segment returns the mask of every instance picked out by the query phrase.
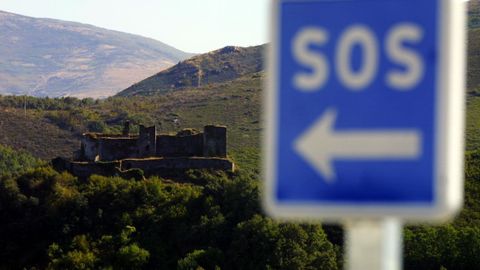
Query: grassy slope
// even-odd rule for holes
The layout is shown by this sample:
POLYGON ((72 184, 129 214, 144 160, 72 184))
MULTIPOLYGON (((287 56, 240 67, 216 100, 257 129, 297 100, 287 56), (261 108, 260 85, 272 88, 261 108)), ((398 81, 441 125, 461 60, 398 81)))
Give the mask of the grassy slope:
POLYGON ((480 130, 480 97, 474 96, 469 96, 467 100, 467 107, 466 130, 466 150, 480 150, 480 138, 479 134, 480 130))
POLYGON ((0 111, 0 117, 5 128, 0 134, 0 143, 17 148, 22 148, 41 158, 48 159, 58 155, 70 155, 78 146, 78 141, 74 138, 89 129, 89 122, 99 122, 105 125, 105 130, 109 132, 120 132, 124 120, 129 120, 135 124, 156 125, 160 132, 167 133, 190 127, 202 129, 204 125, 213 124, 227 125, 228 129, 228 140, 229 154, 243 161, 246 167, 257 168, 260 128, 260 115, 261 81, 264 73, 255 73, 240 78, 228 83, 212 84, 199 88, 186 89, 179 92, 171 92, 161 96, 144 97, 138 96, 125 98, 117 97, 68 110, 28 110, 27 119, 23 115, 23 111, 19 108, 10 108, 0 111), (60 123, 52 119, 52 115, 61 115, 64 120, 60 123), (73 126, 63 124, 73 122, 73 126))
POLYGON ((0 143, 11 147, 18 150, 24 150, 30 153, 37 158, 50 159, 56 156, 71 156, 73 151, 79 144, 78 139, 69 131, 61 129, 44 119, 40 119, 32 115, 31 110, 25 118, 22 111, 10 109, 11 110, 0 110, 0 143))
POLYGON ((467 78, 467 86, 470 91, 475 91, 480 85, 480 28, 474 29, 469 30, 468 41, 469 42, 468 46, 467 59, 468 63, 467 78))
POLYGON ((227 82, 245 75, 257 72, 261 70, 263 65, 263 54, 264 46, 247 47, 247 48, 227 46, 227 47, 214 51, 193 57, 187 60, 183 61, 172 67, 155 75, 145 79, 131 86, 118 94, 119 96, 150 95, 161 94, 171 90, 175 90, 196 87, 200 87, 212 83, 227 82))
MULTIPOLYGON (((160 132, 170 132, 177 131, 183 128, 193 128, 202 129, 204 125, 213 124, 226 125, 228 129, 228 151, 242 166, 257 169, 259 141, 261 128, 260 115, 261 92, 263 73, 254 73, 227 83, 211 84, 203 87, 186 89, 172 92, 159 96, 144 97, 136 96, 125 98, 110 98, 98 105, 91 108, 94 114, 101 115, 106 122, 113 122, 108 119, 116 119, 121 118, 128 119, 134 123, 142 123, 148 125, 156 125, 160 132), (122 108, 121 112, 116 108, 122 108)), ((116 122, 112 129, 120 131, 122 120, 116 122)))
MULTIPOLYGON (((480 149, 480 133, 479 135, 480 127, 480 73, 480 28, 470 29, 468 37, 468 47, 467 58, 468 62, 467 77, 467 87, 468 91, 467 102, 466 135, 466 150, 473 150, 480 149)), ((478 6, 478 2, 470 1, 470 13, 474 12, 479 13, 479 8, 473 8, 478 6)))

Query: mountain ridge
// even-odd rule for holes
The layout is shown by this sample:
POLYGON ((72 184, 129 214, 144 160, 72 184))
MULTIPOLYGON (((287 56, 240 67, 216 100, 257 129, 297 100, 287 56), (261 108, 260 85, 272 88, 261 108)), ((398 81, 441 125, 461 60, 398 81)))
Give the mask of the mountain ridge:
POLYGON ((194 56, 158 73, 132 85, 116 95, 118 96, 149 95, 161 94, 166 92, 201 86, 206 84, 226 82, 239 78, 247 74, 252 74, 263 70, 263 53, 266 45, 260 45, 256 46, 246 47, 229 46, 210 52, 194 56))
POLYGON ((166 68, 193 55, 179 50, 165 43, 149 38, 81 23, 45 18, 37 18, 0 11, 0 38, 5 41, 0 46, 0 94, 27 94, 37 96, 62 96, 93 97, 98 98, 112 95, 137 81, 166 68))

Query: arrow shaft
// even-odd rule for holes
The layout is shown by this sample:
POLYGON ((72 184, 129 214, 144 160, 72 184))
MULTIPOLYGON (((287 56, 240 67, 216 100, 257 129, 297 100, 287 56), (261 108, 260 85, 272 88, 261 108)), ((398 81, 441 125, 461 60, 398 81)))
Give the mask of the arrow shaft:
POLYGON ((418 132, 406 130, 401 130, 395 131, 360 132, 356 131, 344 132, 336 132, 332 139, 330 152, 336 159, 341 158, 371 159, 384 158, 389 158, 393 159, 400 158, 414 158, 420 156, 421 142, 421 136, 418 132))
POLYGON ((421 153, 421 143, 422 137, 420 131, 415 129, 381 130, 348 130, 338 131, 334 129, 336 117, 336 110, 332 109, 328 109, 314 124, 295 141, 294 146, 295 150, 321 175, 326 182, 335 181, 336 175, 332 162, 336 160, 387 160, 408 159, 412 160, 420 158, 421 153))

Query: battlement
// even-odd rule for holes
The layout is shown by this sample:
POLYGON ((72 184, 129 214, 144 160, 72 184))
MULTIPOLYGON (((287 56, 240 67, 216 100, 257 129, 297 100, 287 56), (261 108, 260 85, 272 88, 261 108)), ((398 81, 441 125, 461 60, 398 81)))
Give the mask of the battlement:
POLYGON ((53 160, 54 167, 58 170, 66 170, 79 177, 86 178, 92 174, 107 175, 121 175, 130 170, 138 169, 147 175, 161 175, 169 174, 173 171, 182 171, 190 169, 209 169, 229 171, 234 171, 234 164, 227 157, 227 130, 225 126, 208 125, 204 127, 203 132, 193 129, 185 129, 173 134, 158 134, 155 126, 147 127, 140 125, 138 134, 130 134, 130 123, 126 122, 122 134, 84 133, 79 150, 75 152, 73 160, 58 158, 53 160))
POLYGON ((175 135, 163 134, 157 134, 156 126, 148 127, 140 126, 138 135, 129 134, 129 124, 126 124, 123 134, 84 133, 82 138, 80 150, 75 155, 75 160, 90 161, 109 161, 120 160, 128 158, 171 157, 216 157, 225 158, 227 153, 226 144, 227 138, 226 127, 213 125, 205 126, 203 132, 192 129, 187 129, 180 131, 175 135))

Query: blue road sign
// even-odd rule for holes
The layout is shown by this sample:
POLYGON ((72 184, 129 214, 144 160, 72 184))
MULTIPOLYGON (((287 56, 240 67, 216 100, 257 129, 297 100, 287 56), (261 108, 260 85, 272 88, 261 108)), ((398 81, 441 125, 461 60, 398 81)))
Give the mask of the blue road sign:
POLYGON ((267 179, 265 205, 270 214, 283 217, 314 216, 330 218, 377 216, 387 215, 421 219, 449 216, 461 206, 462 193, 464 65, 464 18, 461 7, 452 0, 274 0, 272 43, 270 50, 269 82, 266 100, 267 133, 264 144, 266 150, 265 175, 267 179))

